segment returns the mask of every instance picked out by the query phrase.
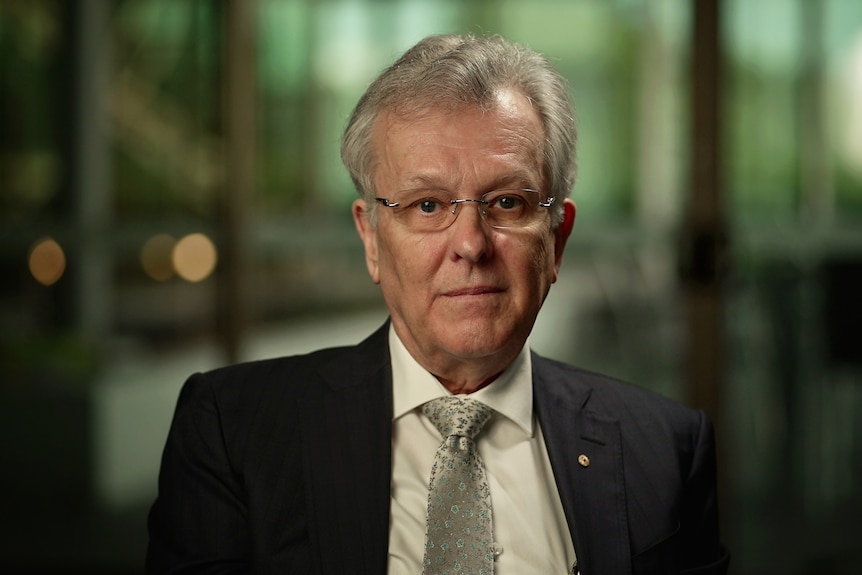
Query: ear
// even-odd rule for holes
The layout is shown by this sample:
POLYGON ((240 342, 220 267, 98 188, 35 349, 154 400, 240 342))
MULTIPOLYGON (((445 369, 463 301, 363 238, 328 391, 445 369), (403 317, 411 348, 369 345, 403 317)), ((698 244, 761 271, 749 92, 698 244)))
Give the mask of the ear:
POLYGON ((362 241, 364 246, 367 268, 372 280, 375 284, 379 284, 380 280, 379 275, 377 241, 377 232, 376 227, 371 221, 371 213, 369 207, 365 201, 361 199, 356 199, 352 205, 352 214, 357 231, 362 241))
POLYGON ((556 281, 562 262, 563 253, 568 239, 572 231, 575 222, 577 209, 574 201, 567 198, 564 202, 564 213, 563 220, 554 232, 555 237, 554 242, 554 281, 556 281))

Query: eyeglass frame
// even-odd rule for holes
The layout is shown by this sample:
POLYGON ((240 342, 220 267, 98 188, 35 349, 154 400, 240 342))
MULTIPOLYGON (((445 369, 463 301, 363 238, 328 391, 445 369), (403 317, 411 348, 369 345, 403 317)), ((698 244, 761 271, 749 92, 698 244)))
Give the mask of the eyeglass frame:
MULTIPOLYGON (((455 216, 445 226, 427 231, 441 231, 450 227, 457 218, 457 210, 459 205, 470 202, 478 204, 478 206, 485 206, 490 205, 490 201, 483 199, 490 194, 509 191, 516 192, 527 192, 541 194, 538 190, 527 188, 505 188, 486 192, 479 199, 469 198, 458 198, 449 200, 449 205, 454 206, 450 212, 455 216)), ((373 199, 382 205, 389 208, 396 208, 401 207, 401 202, 391 202, 388 198, 376 197, 373 199)), ((537 207, 549 209, 553 207, 556 197, 554 196, 548 196, 546 200, 537 200, 537 207)), ((525 229, 529 224, 521 226, 503 226, 488 224, 495 229, 525 229)), ((479 212, 483 220, 486 221, 487 211, 480 208, 479 212)))

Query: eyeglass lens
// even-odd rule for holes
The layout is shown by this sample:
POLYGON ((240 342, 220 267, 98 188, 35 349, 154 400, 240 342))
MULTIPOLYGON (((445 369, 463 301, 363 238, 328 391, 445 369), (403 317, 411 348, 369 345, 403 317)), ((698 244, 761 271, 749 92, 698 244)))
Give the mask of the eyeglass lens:
POLYGON ((385 205, 394 209, 396 215, 405 225, 418 230, 436 230, 445 228, 452 224, 463 204, 475 204, 487 223, 496 228, 527 227, 537 222, 544 216, 545 210, 553 204, 553 197, 543 202, 539 193, 533 190, 523 189, 507 189, 488 192, 479 199, 454 199, 451 194, 442 191, 422 190, 399 192, 391 202, 378 199, 385 205))

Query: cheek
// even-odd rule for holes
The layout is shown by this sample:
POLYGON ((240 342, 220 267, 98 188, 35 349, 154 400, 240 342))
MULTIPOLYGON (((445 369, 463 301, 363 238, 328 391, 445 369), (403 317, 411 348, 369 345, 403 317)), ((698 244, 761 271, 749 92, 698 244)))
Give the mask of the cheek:
POLYGON ((528 280, 538 292, 545 292, 556 279, 556 267, 554 262, 552 244, 548 241, 533 241, 524 246, 529 259, 525 262, 523 262, 524 268, 529 269, 530 273, 528 280))
POLYGON ((391 235, 379 244, 379 249, 382 278, 387 278, 392 283, 391 287, 411 285, 413 288, 427 286, 436 269, 435 262, 439 256, 439 250, 435 250, 433 244, 422 237, 416 238, 404 235, 398 236, 391 235))
POLYGON ((516 253, 520 254, 521 264, 528 266, 531 270, 538 271, 542 271, 546 269, 550 260, 549 256, 551 252, 549 243, 544 236, 537 236, 525 235, 512 238, 516 241, 505 247, 506 253, 516 253))

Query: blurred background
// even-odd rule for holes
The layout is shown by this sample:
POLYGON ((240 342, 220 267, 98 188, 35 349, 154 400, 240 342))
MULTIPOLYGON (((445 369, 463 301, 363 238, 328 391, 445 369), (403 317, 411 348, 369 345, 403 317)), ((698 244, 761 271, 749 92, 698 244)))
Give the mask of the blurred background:
POLYGON ((723 536, 732 550, 735 575, 862 573, 862 349, 862 3, 855 0, 247 0, 0 0, 0 480, 0 572, 142 574, 146 511, 155 496, 159 459, 179 389, 187 374, 233 361, 293 353, 362 339, 387 317, 377 288, 369 281, 348 208, 355 195, 338 156, 340 134, 352 107, 371 79, 405 49, 426 34, 447 32, 500 33, 548 55, 572 85, 580 132, 577 224, 567 250, 563 272, 538 321, 532 345, 540 353, 623 378, 710 412, 718 427, 723 536))

